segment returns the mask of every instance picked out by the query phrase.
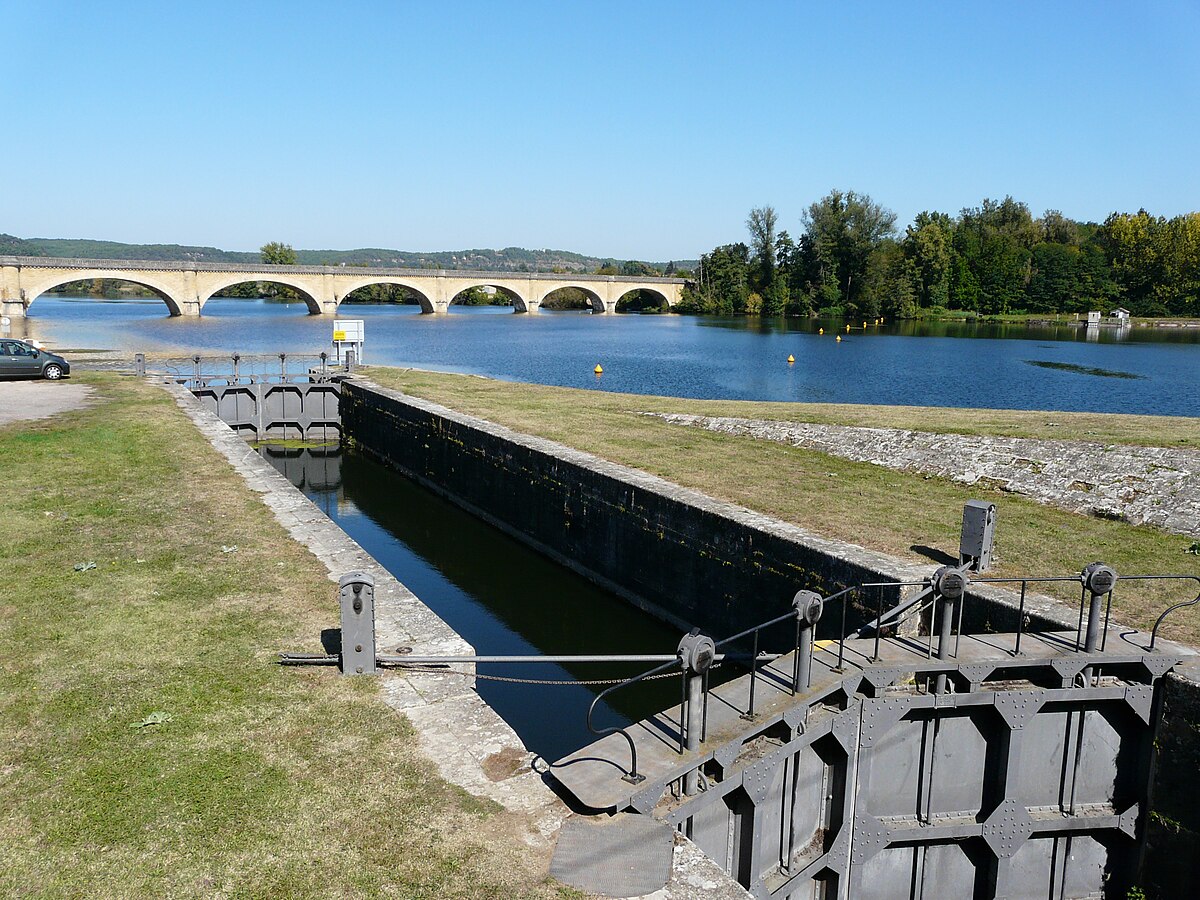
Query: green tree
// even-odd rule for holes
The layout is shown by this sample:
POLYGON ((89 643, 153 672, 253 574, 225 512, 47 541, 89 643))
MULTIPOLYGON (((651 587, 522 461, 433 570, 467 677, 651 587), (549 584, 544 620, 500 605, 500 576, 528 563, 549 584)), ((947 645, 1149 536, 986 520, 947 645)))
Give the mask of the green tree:
POLYGON ((921 212, 907 229, 902 245, 912 289, 914 306, 923 307, 945 307, 949 305, 950 278, 954 224, 950 216, 944 213, 921 212))
POLYGON ((816 280, 822 299, 838 298, 850 316, 858 314, 866 288, 866 278, 871 256, 894 231, 896 214, 873 201, 868 195, 836 190, 811 205, 803 217, 819 268, 816 280))
POLYGON ((295 251, 290 245, 280 242, 269 242, 260 248, 261 259, 264 264, 273 265, 297 265, 297 256, 295 251))
POLYGON ((712 252, 701 257, 698 293, 698 304, 702 312, 720 315, 744 314, 750 293, 749 280, 750 259, 747 245, 739 242, 715 248, 712 252))
POLYGON ((755 268, 753 275, 753 286, 759 290, 766 292, 775 280, 776 268, 777 237, 776 233, 777 215, 773 207, 765 206, 751 210, 746 221, 746 226, 750 234, 750 248, 755 268))

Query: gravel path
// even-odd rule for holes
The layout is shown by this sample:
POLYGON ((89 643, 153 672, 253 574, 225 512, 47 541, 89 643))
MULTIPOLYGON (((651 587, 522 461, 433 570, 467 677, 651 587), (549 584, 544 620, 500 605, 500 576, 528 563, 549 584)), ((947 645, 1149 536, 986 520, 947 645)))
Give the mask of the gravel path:
POLYGON ((93 387, 66 382, 23 381, 0 382, 0 425, 27 420, 45 419, 62 412, 81 408, 89 402, 94 391, 93 387))
POLYGON ((647 414, 674 424, 780 442, 893 469, 918 472, 1015 493, 1061 509, 1138 524, 1149 524, 1187 536, 1200 536, 1200 451, 1069 441, 927 433, 915 431, 675 414, 647 414))

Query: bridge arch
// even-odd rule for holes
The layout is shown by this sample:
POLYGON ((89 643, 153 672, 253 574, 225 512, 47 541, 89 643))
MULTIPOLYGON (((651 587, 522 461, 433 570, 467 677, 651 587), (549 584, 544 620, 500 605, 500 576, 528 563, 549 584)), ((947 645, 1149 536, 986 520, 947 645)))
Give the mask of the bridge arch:
POLYGON ((164 302, 171 316, 183 316, 181 298, 176 297, 170 286, 147 273, 140 273, 134 277, 116 270, 99 270, 70 270, 47 276, 23 288, 25 310, 29 308, 37 298, 55 288, 78 281, 108 280, 125 282, 147 289, 164 302))
POLYGON ((404 288, 417 298, 422 314, 431 314, 435 312, 435 306, 430 296, 424 291, 418 288, 409 279, 381 276, 383 277, 367 277, 339 285, 341 292, 338 298, 339 304, 345 301, 354 291, 377 284, 395 285, 404 288))
POLYGON ((514 313, 525 313, 529 311, 529 305, 526 299, 516 290, 512 287, 499 282, 480 282, 472 284, 466 282, 460 287, 456 285, 457 289, 447 304, 447 308, 453 304, 457 298, 468 291, 479 288, 491 288, 508 299, 511 303, 514 313))
POLYGON ((247 277, 246 274, 238 273, 214 279, 207 282, 198 297, 200 309, 219 292, 240 284, 254 282, 284 285, 296 291, 304 301, 311 315, 320 315, 323 311, 322 306, 311 283, 305 279, 284 274, 271 273, 269 277, 247 277))
POLYGON ((552 302, 555 295, 563 291, 576 291, 582 294, 589 308, 596 313, 605 313, 605 304, 603 298, 594 290, 583 285, 569 284, 564 284, 555 287, 543 294, 538 303, 538 308, 544 308, 548 302, 552 302))
POLYGON ((615 312, 640 311, 646 309, 669 309, 672 305, 669 296, 658 288, 652 286, 636 285, 625 291, 617 298, 613 308, 615 312), (646 303, 646 295, 650 296, 651 302, 646 303))

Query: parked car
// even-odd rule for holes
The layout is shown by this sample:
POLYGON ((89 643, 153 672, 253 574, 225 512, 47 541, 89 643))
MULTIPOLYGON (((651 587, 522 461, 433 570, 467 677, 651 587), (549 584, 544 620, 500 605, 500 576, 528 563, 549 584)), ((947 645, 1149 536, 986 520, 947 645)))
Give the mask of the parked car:
POLYGON ((11 339, 0 340, 0 378, 27 377, 42 377, 48 380, 58 380, 70 374, 70 365, 63 357, 32 345, 26 341, 11 339))

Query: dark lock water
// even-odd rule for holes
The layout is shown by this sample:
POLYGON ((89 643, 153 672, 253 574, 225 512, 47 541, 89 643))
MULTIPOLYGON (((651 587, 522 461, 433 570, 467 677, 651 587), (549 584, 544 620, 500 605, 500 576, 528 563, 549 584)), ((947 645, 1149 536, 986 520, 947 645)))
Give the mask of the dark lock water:
MULTIPOLYGON (((265 448, 263 454, 350 535, 482 654, 549 655, 611 653, 674 654, 682 633, 669 627, 374 461, 351 451, 265 448)), ((477 691, 515 729, 529 748, 552 761, 596 739, 585 727, 586 708, 603 686, 525 685, 479 679, 477 691)), ((614 692, 611 702, 602 701, 594 721, 599 725, 625 724, 679 702, 680 678, 675 677, 614 692)), ((652 664, 508 665, 479 665, 479 673, 522 678, 569 681, 626 677, 652 668, 652 664)))

